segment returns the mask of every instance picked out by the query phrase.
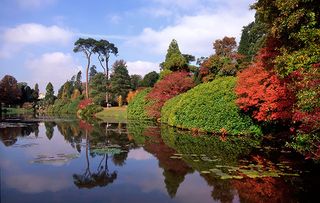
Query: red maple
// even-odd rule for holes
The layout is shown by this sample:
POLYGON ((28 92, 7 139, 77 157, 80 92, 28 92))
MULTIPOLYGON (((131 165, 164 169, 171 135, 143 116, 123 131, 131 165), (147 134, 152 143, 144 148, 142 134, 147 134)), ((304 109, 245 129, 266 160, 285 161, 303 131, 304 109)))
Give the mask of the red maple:
POLYGON ((148 115, 156 119, 161 117, 161 109, 165 102, 173 97, 182 93, 185 92, 193 87, 194 87, 194 83, 188 72, 174 72, 164 77, 161 81, 157 82, 151 92, 147 95, 147 99, 153 103, 153 105, 150 105, 147 109, 148 115))
POLYGON ((236 93, 238 97, 236 102, 243 111, 252 113, 252 116, 259 121, 272 121, 287 120, 291 119, 292 115, 292 109, 294 102, 294 98, 292 93, 287 87, 285 81, 281 79, 271 70, 272 64, 270 65, 269 61, 270 59, 266 56, 274 55, 274 53, 267 53, 267 49, 263 49, 257 57, 257 61, 242 72, 238 74, 238 80, 236 88, 236 93), (269 69, 267 72, 266 68, 269 69))

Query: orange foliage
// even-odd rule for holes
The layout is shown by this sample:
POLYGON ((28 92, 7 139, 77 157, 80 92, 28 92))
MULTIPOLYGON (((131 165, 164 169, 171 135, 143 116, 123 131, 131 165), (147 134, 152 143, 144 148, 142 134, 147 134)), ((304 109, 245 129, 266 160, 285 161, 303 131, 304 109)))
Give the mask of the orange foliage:
POLYGON ((287 87, 285 81, 279 78, 272 70, 273 65, 271 60, 277 53, 270 48, 266 48, 261 50, 258 56, 256 57, 257 61, 242 72, 238 74, 238 82, 235 90, 238 97, 236 102, 241 109, 246 112, 252 113, 253 117, 259 121, 267 121, 288 120, 292 118, 292 109, 294 102, 294 97, 292 92, 287 87))
POLYGON ((129 92, 126 99, 127 103, 130 103, 131 100, 132 102, 132 100, 139 92, 139 90, 134 90, 136 91, 129 91, 129 92))

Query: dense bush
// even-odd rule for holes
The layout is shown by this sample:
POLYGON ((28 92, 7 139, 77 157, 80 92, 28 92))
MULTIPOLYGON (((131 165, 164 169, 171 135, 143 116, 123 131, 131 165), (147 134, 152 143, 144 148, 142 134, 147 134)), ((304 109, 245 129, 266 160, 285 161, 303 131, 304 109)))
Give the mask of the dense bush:
POLYGON ((154 87, 151 91, 147 96, 147 100, 151 101, 153 105, 149 105, 147 108, 148 115, 156 119, 160 118, 161 114, 161 109, 165 102, 170 99, 182 93, 187 91, 192 88, 194 84, 193 80, 188 72, 183 71, 181 72, 174 72, 164 77, 165 78, 156 83, 154 87))
POLYGON ((146 100, 146 96, 151 90, 151 88, 147 88, 143 90, 142 90, 136 95, 133 97, 128 105, 127 111, 127 115, 128 119, 140 119, 142 120, 147 119, 151 119, 148 115, 146 111, 146 107, 151 103, 146 100))
POLYGON ((81 110, 79 110, 79 114, 81 118, 86 118, 93 117, 95 113, 97 113, 103 110, 103 107, 100 106, 95 104, 91 104, 87 106, 83 109, 81 110))
POLYGON ((240 112, 235 103, 236 97, 234 90, 236 82, 236 78, 232 77, 223 77, 208 83, 202 84, 192 89, 187 92, 167 101, 163 107, 161 113, 161 122, 174 126, 190 129, 196 129, 202 131, 218 133, 222 131, 232 135, 245 134, 250 134, 261 135, 261 129, 255 125, 249 116, 243 115, 240 112))
POLYGON ((79 103, 81 102, 80 98, 78 98, 74 100, 64 99, 57 99, 54 104, 48 107, 47 111, 48 113, 57 114, 74 114, 77 112, 79 103))

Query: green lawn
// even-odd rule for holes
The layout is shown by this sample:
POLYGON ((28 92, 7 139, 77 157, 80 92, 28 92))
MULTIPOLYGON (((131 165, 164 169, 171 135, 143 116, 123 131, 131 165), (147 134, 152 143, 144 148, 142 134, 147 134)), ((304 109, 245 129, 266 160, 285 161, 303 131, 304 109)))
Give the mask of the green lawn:
POLYGON ((126 123, 127 121, 127 107, 125 106, 123 107, 118 107, 104 108, 104 110, 94 115, 98 118, 106 122, 121 122, 126 123))

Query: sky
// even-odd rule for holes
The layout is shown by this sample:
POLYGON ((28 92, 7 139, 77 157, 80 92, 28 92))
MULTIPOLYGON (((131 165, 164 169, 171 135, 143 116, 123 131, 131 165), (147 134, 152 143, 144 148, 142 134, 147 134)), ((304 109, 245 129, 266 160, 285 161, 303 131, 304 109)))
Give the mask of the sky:
MULTIPOLYGON (((110 66, 117 60, 124 59, 127 63, 128 70, 130 75, 135 74, 144 75, 149 72, 154 71, 159 72, 159 63, 164 61, 166 52, 172 39, 176 39, 182 53, 196 56, 196 58, 213 54, 212 44, 216 39, 221 39, 225 36, 235 37, 238 43, 240 39, 242 28, 254 20, 254 11, 249 9, 255 0, 111 0, 0 0, 0 79, 5 75, 12 75, 20 82, 27 82, 29 86, 33 88, 35 83, 39 83, 40 91, 44 92, 47 83, 52 82, 56 92, 62 84, 80 70, 84 72, 86 64, 85 56, 80 53, 73 53, 74 42, 80 37, 85 38, 105 39, 119 47, 119 53, 117 57, 112 55, 109 62, 110 66)), ((98 71, 103 71, 94 55, 93 63, 98 67, 98 71)))

